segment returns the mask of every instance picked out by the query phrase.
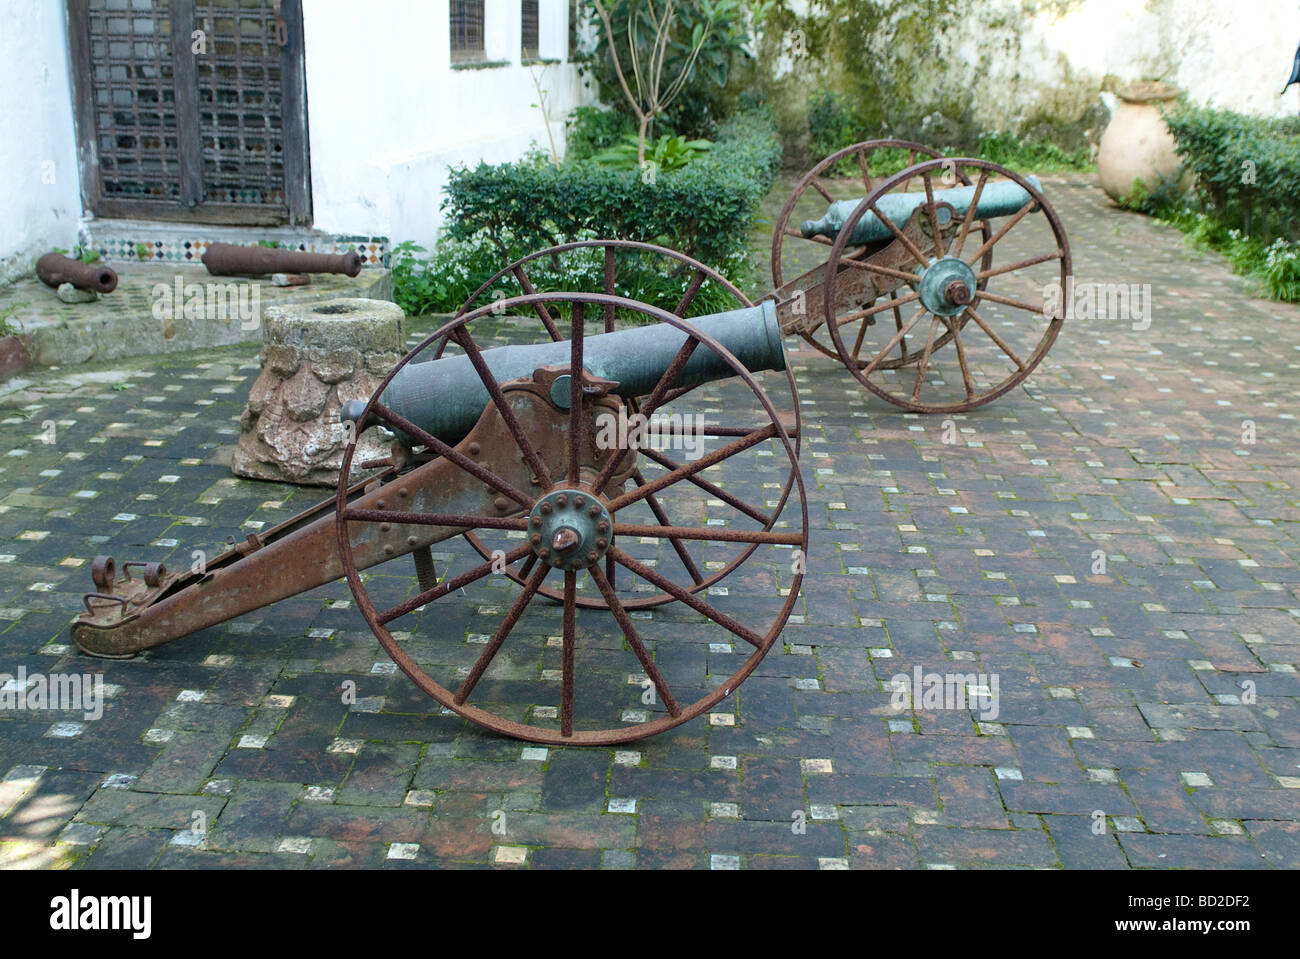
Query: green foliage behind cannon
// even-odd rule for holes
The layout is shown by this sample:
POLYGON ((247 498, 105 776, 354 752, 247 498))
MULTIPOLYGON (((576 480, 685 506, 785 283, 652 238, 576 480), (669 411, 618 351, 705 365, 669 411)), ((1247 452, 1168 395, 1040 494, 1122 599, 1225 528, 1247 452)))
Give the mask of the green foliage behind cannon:
MULTIPOLYGON (((717 143, 677 170, 656 170, 653 179, 636 170, 612 170, 589 160, 556 166, 548 162, 520 162, 453 170, 447 190, 448 226, 432 254, 406 243, 396 247, 392 259, 395 299, 408 314, 454 311, 485 281, 508 262, 545 247, 572 241, 600 238, 645 241, 681 251, 734 278, 748 268, 747 241, 759 201, 771 185, 781 161, 781 145, 769 115, 753 110, 734 116, 720 127, 717 143)), ((662 263, 647 264, 645 270, 627 269, 619 273, 619 293, 646 302, 675 302, 690 281, 689 273, 662 275, 662 263)), ((587 265, 568 260, 562 289, 599 291, 604 274, 597 250, 587 265)), ((712 283, 692 305, 692 315, 729 307, 727 299, 711 300, 712 283)), ((540 263, 529 271, 546 270, 540 263)))

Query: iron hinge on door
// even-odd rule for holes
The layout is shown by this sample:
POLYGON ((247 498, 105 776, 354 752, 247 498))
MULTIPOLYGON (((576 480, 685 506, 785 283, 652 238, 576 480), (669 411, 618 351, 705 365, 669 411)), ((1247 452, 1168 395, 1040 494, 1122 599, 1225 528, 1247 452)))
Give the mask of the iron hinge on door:
POLYGON ((274 31, 277 44, 282 48, 288 45, 288 27, 281 10, 282 0, 272 0, 272 4, 275 17, 275 24, 274 31))

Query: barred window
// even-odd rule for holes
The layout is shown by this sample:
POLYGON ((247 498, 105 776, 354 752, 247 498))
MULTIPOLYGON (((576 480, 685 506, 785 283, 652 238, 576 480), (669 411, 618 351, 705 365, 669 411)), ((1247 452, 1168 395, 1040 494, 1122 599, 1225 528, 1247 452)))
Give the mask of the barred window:
POLYGON ((571 61, 579 56, 580 19, 582 10, 579 0, 569 0, 568 39, 568 56, 571 61))
POLYGON ((451 59, 453 63, 483 60, 485 55, 484 40, 484 0, 450 0, 450 17, 451 59))
POLYGON ((523 59, 533 59, 539 57, 539 0, 522 0, 522 36, 521 53, 523 59))

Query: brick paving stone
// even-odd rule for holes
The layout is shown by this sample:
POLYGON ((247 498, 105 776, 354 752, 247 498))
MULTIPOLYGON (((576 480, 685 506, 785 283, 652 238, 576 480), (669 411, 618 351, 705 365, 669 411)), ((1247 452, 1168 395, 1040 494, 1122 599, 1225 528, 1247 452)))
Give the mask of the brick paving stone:
POLYGON ((1047 866, 1056 866, 1058 857, 1049 837, 1042 829, 987 830, 983 829, 950 828, 935 825, 917 826, 914 833, 918 855, 922 863, 981 864, 1047 866))
POLYGON ((1064 869, 1127 869, 1129 864, 1110 818, 1099 818, 1090 813, 1086 815, 1043 815, 1042 820, 1064 869))
POLYGON ((1118 839, 1131 865, 1135 868, 1193 869, 1232 869, 1267 868, 1267 860, 1250 837, 1224 837, 1200 838, 1184 835, 1157 835, 1134 833, 1119 833, 1118 839))

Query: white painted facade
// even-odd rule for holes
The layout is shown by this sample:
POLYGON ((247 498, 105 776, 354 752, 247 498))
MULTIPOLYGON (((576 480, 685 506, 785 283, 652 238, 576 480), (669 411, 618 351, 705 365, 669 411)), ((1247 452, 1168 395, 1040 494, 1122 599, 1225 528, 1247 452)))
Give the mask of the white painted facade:
POLYGON ((497 163, 518 159, 534 145, 551 149, 533 77, 546 90, 552 137, 563 156, 565 117, 574 106, 594 100, 577 75, 577 67, 568 63, 568 0, 539 0, 539 57, 562 63, 522 66, 520 0, 485 0, 485 52, 487 61, 508 61, 507 67, 451 68, 448 0, 384 0, 367 6, 362 17, 351 0, 303 0, 314 225, 327 232, 384 234, 396 242, 411 239, 428 246, 442 221, 440 207, 449 168, 457 164, 497 163))
POLYGON ((0 90, 5 91, 0 124, 0 283, 31 271, 33 259, 54 246, 70 248, 75 242, 82 209, 64 4, 47 0, 0 0, 0 90))
POLYGON ((1017 16, 1021 0, 982 0, 986 19, 1019 36, 1019 56, 1011 59, 996 55, 997 30, 982 40, 970 34, 959 48, 966 63, 978 63, 983 55, 991 71, 981 82, 980 109, 987 112, 989 125, 1014 126, 1015 121, 1067 83, 1091 85, 1099 92, 1106 78, 1122 83, 1150 80, 1167 81, 1185 92, 1193 103, 1262 116, 1285 116, 1300 113, 1300 91, 1293 87, 1286 96, 1278 95, 1290 71, 1300 37, 1300 3, 1295 0, 1084 0, 1060 12, 1045 4, 1034 17, 1017 16))

